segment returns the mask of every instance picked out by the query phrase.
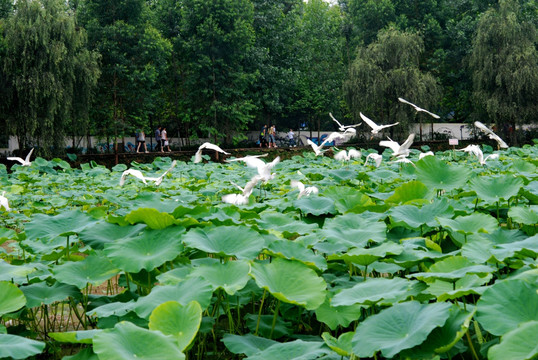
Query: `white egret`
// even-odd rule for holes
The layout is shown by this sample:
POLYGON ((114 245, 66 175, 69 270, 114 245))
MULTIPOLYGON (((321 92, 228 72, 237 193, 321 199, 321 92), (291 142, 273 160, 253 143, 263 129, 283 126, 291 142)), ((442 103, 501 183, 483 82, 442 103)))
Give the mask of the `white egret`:
POLYGON ((10 209, 9 205, 8 200, 5 196, 5 195, 6 192, 4 190, 1 196, 0 194, 0 208, 4 207, 5 211, 10 211, 10 209))
POLYGON ((434 118, 439 120, 440 116, 433 113, 414 104, 402 98, 398 98, 399 101, 406 104, 410 105, 418 112, 423 112, 428 114, 434 118))
POLYGON ((334 159, 340 161, 349 161, 352 159, 360 159, 361 157, 361 152, 357 150, 353 149, 347 150, 349 151, 344 150, 340 151, 334 155, 334 159))
POLYGON ((298 188, 299 192, 298 197, 299 198, 303 196, 308 196, 312 194, 317 194, 319 193, 319 189, 317 187, 313 186, 306 187, 301 181, 296 180, 292 180, 290 183, 291 186, 294 187, 298 188))
POLYGON ((499 154, 491 154, 489 155, 484 158, 484 156, 482 151, 478 145, 468 145, 468 146, 462 149, 457 150, 462 151, 473 154, 478 158, 479 162, 481 165, 485 165, 487 160, 490 159, 497 159, 499 158, 499 154))
POLYGON ((372 134, 376 134, 380 132, 382 130, 389 127, 399 124, 399 122, 393 123, 394 124, 382 125, 378 125, 370 119, 363 114, 361 111, 360 115, 364 122, 365 122, 372 128, 371 132, 372 134))
POLYGON ((227 162, 238 161, 242 161, 249 167, 256 168, 259 176, 261 177, 260 180, 266 182, 274 178, 274 174, 270 173, 273 167, 280 162, 280 158, 278 155, 272 162, 266 163, 257 156, 246 156, 241 158, 228 159, 227 162))
POLYGON ((328 150, 322 150, 323 144, 318 146, 318 145, 313 142, 309 139, 307 139, 307 143, 311 146, 316 156, 323 155, 324 152, 328 150))
POLYGON ((414 140, 415 134, 411 133, 403 144, 401 145, 389 138, 389 141, 384 140, 379 143, 380 146, 389 147, 393 152, 392 156, 398 157, 399 156, 408 156, 410 152, 409 151, 410 146, 411 146, 414 140))
POLYGON ((346 132, 342 133, 337 132, 333 132, 327 136, 320 146, 321 147, 336 140, 342 140, 346 141, 349 135, 349 137, 353 136, 356 132, 355 129, 347 129, 346 132), (349 132, 347 130, 353 130, 349 132))
POLYGON ((382 156, 376 153, 371 153, 366 157, 364 165, 365 167, 368 163, 368 162, 370 159, 374 161, 377 168, 379 167, 382 161, 382 156))
POLYGON ((164 172, 161 176, 157 177, 150 177, 144 176, 140 170, 132 169, 128 169, 123 172, 120 181, 119 185, 122 186, 124 185, 127 175, 131 175, 139 179, 145 184, 147 184, 147 181, 151 181, 155 183, 156 186, 159 186, 166 175, 167 174, 176 166, 177 162, 178 161, 174 160, 170 168, 164 172))
POLYGON ((393 161, 395 163, 405 163, 413 165, 415 167, 417 166, 409 159, 405 156, 401 155, 402 156, 398 156, 397 160, 393 161))
POLYGON ((343 125, 336 119, 334 117, 331 112, 329 114, 333 121, 334 121, 337 123, 339 130, 343 132, 349 129, 356 130, 352 128, 362 125, 362 123, 357 124, 353 125, 343 125))
POLYGON ((23 167, 24 166, 30 166, 31 164, 31 160, 30 162, 31 155, 33 152, 34 148, 33 147, 27 155, 25 159, 23 159, 19 157, 7 157, 7 160, 17 161, 21 163, 23 167))
POLYGON ((243 188, 233 182, 231 183, 243 192, 240 194, 228 194, 223 196, 222 199, 223 202, 236 205, 243 205, 248 204, 250 196, 253 190, 256 185, 262 178, 260 175, 256 175, 246 184, 244 188, 243 188))
POLYGON ((421 152, 419 155, 419 160, 427 156, 434 156, 434 153, 431 151, 430 151, 423 153, 421 152))
POLYGON ((499 148, 507 148, 509 147, 502 139, 486 126, 482 123, 478 121, 475 121, 474 124, 475 126, 487 134, 490 139, 495 140, 498 144, 499 148))
POLYGON ((205 149, 215 150, 216 151, 227 155, 231 154, 223 150, 218 146, 214 144, 207 142, 205 142, 200 146, 195 154, 193 163, 198 163, 202 161, 202 150, 205 149))

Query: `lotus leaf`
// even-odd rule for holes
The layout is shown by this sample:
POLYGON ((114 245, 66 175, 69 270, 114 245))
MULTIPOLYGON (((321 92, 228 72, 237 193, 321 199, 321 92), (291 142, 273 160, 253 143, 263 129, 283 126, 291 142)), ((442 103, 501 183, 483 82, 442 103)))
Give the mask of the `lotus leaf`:
POLYGON ((270 263, 253 263, 251 274, 255 280, 259 287, 266 289, 274 296, 278 299, 285 302, 299 305, 304 307, 309 310, 315 310, 325 301, 326 285, 325 281, 312 270, 305 265, 297 261, 276 258, 270 263))
POLYGON ((95 354, 91 348, 84 348, 76 354, 71 356, 66 356, 61 359, 63 360, 99 360, 98 356, 95 354))
POLYGON ((77 210, 70 211, 67 211, 54 216, 52 216, 41 214, 35 214, 31 222, 25 225, 25 232, 28 239, 33 239, 50 240, 60 236, 67 236, 79 233, 81 231, 85 228, 94 224, 96 220, 92 218, 92 217, 77 210))
POLYGON ((390 358, 396 355, 403 350, 411 348, 424 342, 433 329, 444 325, 450 315, 451 304, 445 303, 422 304, 416 301, 411 301, 393 305, 392 307, 383 310, 379 313, 369 317, 358 325, 352 341, 353 351, 357 356, 364 357, 372 357, 377 351, 381 351, 384 357, 390 358))
POLYGON ((520 324, 530 321, 538 321, 538 298, 536 290, 536 283, 530 283, 523 280, 517 279, 497 282, 485 291, 477 303, 477 319, 486 331, 490 332, 494 335, 501 336, 517 328, 520 324), (499 318, 499 314, 502 314, 502 319, 499 318))
POLYGON ((277 230, 282 233, 288 238, 295 235, 312 233, 314 231, 318 228, 318 224, 309 224, 299 221, 293 217, 286 214, 275 212, 262 212, 260 215, 260 219, 256 222, 258 227, 265 230, 277 230))
POLYGON ((267 247, 267 253, 268 253, 274 256, 280 256, 292 260, 297 260, 309 266, 323 271, 327 269, 327 263, 324 257, 318 254, 316 254, 299 243, 287 240, 283 240, 279 241, 272 241, 267 247))
POLYGON ((246 334, 242 336, 230 334, 225 334, 223 337, 223 341, 225 345, 229 351, 235 354, 244 354, 250 356, 273 345, 278 343, 276 341, 261 337, 255 336, 251 334, 246 334))
POLYGON ((98 329, 93 329, 91 330, 72 331, 62 332, 49 332, 48 335, 53 339, 59 342, 75 344, 93 344, 93 337, 98 333, 102 331, 98 329))
POLYGON ((0 358, 25 359, 38 354, 42 353, 45 348, 46 343, 37 341, 19 336, 7 334, 0 334, 0 358))
POLYGON ((529 208, 517 207, 513 207, 509 209, 508 216, 511 217, 515 221, 522 224, 533 225, 538 224, 538 206, 533 206, 529 208))
POLYGON ((184 355, 175 343, 172 337, 167 336, 158 331, 153 331, 141 328, 129 322, 120 322, 112 329, 108 329, 96 334, 93 341, 94 347, 94 351, 100 358, 114 360, 150 359, 153 360, 185 359, 184 355))
POLYGON ((380 243, 385 241, 387 228, 385 223, 380 221, 372 222, 363 218, 358 214, 349 213, 333 219, 329 219, 321 231, 318 232, 322 235, 326 237, 326 241, 344 244, 347 248, 354 247, 365 247, 369 241, 380 243))
POLYGON ((307 214, 311 214, 315 216, 334 214, 337 212, 335 207, 334 200, 325 197, 315 196, 310 196, 308 197, 303 197, 294 201, 293 205, 299 210, 303 213, 307 214))
POLYGON ((106 257, 96 254, 92 254, 83 260, 78 262, 70 262, 57 266, 53 269, 53 273, 56 280, 63 283, 73 285, 81 289, 85 288, 89 284, 97 286, 108 280, 114 276, 119 272, 106 257))
POLYGON ((507 200, 514 196, 516 196, 523 185, 521 178, 508 175, 492 177, 477 177, 471 181, 470 188, 476 192, 479 198, 488 202, 494 203, 498 202, 502 199, 507 200))
POLYGON ((191 229, 187 234, 183 236, 183 240, 186 246, 197 249, 220 256, 235 256, 239 259, 245 259, 249 260, 258 256, 264 245, 264 241, 258 232, 243 226, 223 226, 221 227, 214 227, 206 229, 191 229))
POLYGON ((410 181, 396 188, 393 195, 386 199, 386 203, 394 203, 403 204, 412 202, 415 200, 429 199, 433 193, 431 189, 427 188, 424 184, 419 181, 410 181))
MULTIPOLYGON (((459 216, 454 219, 438 218, 440 225, 449 229, 450 229, 453 235, 458 235, 457 233, 464 235, 467 235, 482 232, 490 233, 496 230, 498 224, 497 220, 490 215, 475 212, 470 215, 464 216, 459 216)), ((459 236, 456 241, 464 243, 465 240, 461 241, 459 236)))
POLYGON ((503 335, 500 343, 491 347, 488 352, 488 359, 495 360, 503 360, 507 359, 516 360, 521 360, 534 359, 538 354, 538 344, 536 340, 536 335, 538 332, 538 321, 530 321, 521 324, 519 327, 503 335))
POLYGON ((449 165, 436 157, 432 156, 427 156, 420 160, 416 165, 417 169, 416 171, 418 180, 431 189, 443 189, 448 191, 463 186, 469 177, 471 172, 468 168, 458 165, 449 165))
POLYGON ((23 293, 16 285, 9 282, 4 281, 0 281, 0 317, 5 314, 16 311, 26 305, 26 299, 23 293))
POLYGON ((31 265, 22 265, 16 266, 8 263, 2 259, 0 259, 0 281, 12 281, 18 284, 26 283, 28 275, 36 271, 35 267, 31 265))
POLYGON ((349 332, 339 335, 338 339, 332 336, 327 332, 323 332, 322 336, 327 346, 337 353, 338 355, 343 356, 350 356, 352 352, 352 339, 355 333, 349 332))
POLYGON ((429 279, 442 279, 450 281, 450 280, 454 281, 461 278, 467 274, 476 274, 483 277, 494 271, 495 269, 486 265, 475 264, 471 262, 466 258, 462 256, 454 256, 439 261, 432 265, 427 272, 420 272, 408 275, 406 277, 412 277, 426 281, 429 279))
POLYGON ((170 301, 176 301, 183 305, 186 305, 192 301, 198 302, 203 309, 207 308, 210 304, 212 293, 212 287, 205 279, 194 277, 186 280, 176 285, 155 286, 147 296, 138 299, 134 308, 135 312, 142 318, 148 318, 155 308, 161 304, 170 301))
POLYGON ((192 301, 185 306, 175 301, 170 301, 161 304, 154 309, 149 319, 149 330, 158 330, 166 335, 170 335, 174 337, 181 352, 188 347, 194 339, 200 327, 202 316, 202 309, 199 303, 192 301))
POLYGON ((190 275, 202 277, 210 283, 214 289, 221 288, 230 295, 234 295, 238 291, 244 288, 250 278, 248 275, 250 271, 250 264, 245 261, 237 260, 239 261, 229 261, 225 263, 220 263, 218 262, 211 264, 196 266, 192 271, 190 275))
POLYGON ((144 223, 152 229, 163 229, 169 227, 175 223, 175 218, 171 215, 167 213, 162 213, 155 209, 151 208, 140 208, 135 210, 134 210, 125 216, 125 220, 133 224, 140 223, 144 223))
POLYGON ((481 295, 485 291, 487 287, 482 285, 486 284, 492 277, 491 275, 480 277, 476 275, 468 274, 453 282, 441 280, 436 280, 429 284, 428 283, 428 288, 425 292, 435 295, 439 301, 453 300, 471 294, 481 295))
MULTIPOLYGON (((403 246, 395 243, 389 242, 384 242, 377 246, 372 247, 368 248, 354 248, 350 250, 345 254, 339 256, 347 262, 359 265, 367 266, 378 260, 378 259, 386 257, 388 255, 398 255, 403 252, 403 246)), ((336 258, 333 256, 329 256, 330 260, 336 258)))
POLYGON ((430 204, 424 205, 420 207, 412 205, 403 205, 392 208, 390 214, 394 225, 403 226, 410 229, 414 229, 421 228, 421 226, 425 225, 431 228, 438 225, 436 218, 437 217, 451 218, 454 212, 445 198, 439 199, 430 204))
POLYGON ((285 320, 282 316, 277 316, 275 322, 275 315, 270 315, 248 314, 243 318, 245 319, 247 328, 253 333, 256 333, 256 329, 260 335, 267 338, 272 338, 276 339, 280 338, 284 336, 290 336, 293 334, 293 330, 292 323, 285 320))
POLYGON ((55 302, 66 300, 70 297, 74 299, 79 299, 83 296, 76 286, 64 284, 56 282, 51 286, 44 282, 41 282, 22 287, 20 288, 28 301, 27 306, 29 308, 33 308, 42 304, 49 305, 55 302))
POLYGON ((90 227, 83 229, 78 235, 80 240, 91 247, 96 250, 102 250, 106 244, 114 242, 118 239, 129 238, 141 232, 147 226, 144 224, 139 224, 131 226, 123 226, 103 221, 98 221, 90 227))
POLYGON ((327 298, 323 304, 315 310, 316 317, 318 321, 325 323, 331 330, 335 330, 338 326, 347 327, 353 321, 358 320, 361 314, 361 310, 364 306, 356 304, 343 306, 331 306, 330 302, 330 298, 327 298))
POLYGON ((383 299, 388 299, 395 302, 404 300, 409 296, 413 295, 410 291, 417 282, 399 278, 387 279, 389 278, 367 278, 366 280, 350 288, 345 289, 338 293, 332 298, 331 303, 332 306, 349 306, 355 304, 364 304, 369 305, 374 304, 383 299))
POLYGON ((307 342, 300 340, 295 340, 295 341, 284 343, 277 343, 248 357, 247 360, 264 360, 268 359, 291 360, 310 360, 319 358, 319 357, 327 354, 331 351, 325 346, 323 342, 307 342))

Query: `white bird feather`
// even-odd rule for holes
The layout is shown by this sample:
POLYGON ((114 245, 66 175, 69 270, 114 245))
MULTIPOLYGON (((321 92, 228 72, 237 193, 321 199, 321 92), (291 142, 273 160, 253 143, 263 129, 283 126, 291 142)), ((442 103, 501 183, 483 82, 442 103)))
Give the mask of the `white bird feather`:
POLYGON ((299 192, 298 197, 299 198, 303 196, 308 196, 312 194, 317 194, 319 193, 319 189, 317 187, 313 186, 306 187, 301 181, 296 180, 292 180, 290 183, 291 186, 294 187, 298 188, 299 192))
POLYGON ((198 163, 202 161, 202 150, 207 149, 214 150, 221 153, 228 155, 230 155, 231 154, 223 150, 218 146, 214 144, 207 142, 206 142, 201 145, 200 146, 195 154, 193 163, 198 163))
POLYGON ((32 148, 27 155, 25 159, 19 158, 21 157, 7 157, 7 160, 17 161, 21 163, 23 167, 24 166, 30 166, 31 164, 31 160, 30 162, 31 155, 33 152, 34 148, 32 148))
POLYGON ((331 114, 333 113, 329 113, 329 114, 333 121, 334 121, 337 123, 339 130, 343 132, 349 129, 356 130, 352 128, 362 125, 362 123, 351 125, 343 125, 331 114))
POLYGON ((382 125, 378 125, 373 121, 367 117, 361 112, 360 115, 364 122, 365 122, 372 128, 371 133, 376 134, 380 132, 382 130, 389 127, 399 124, 399 122, 393 123, 394 124, 382 125))
POLYGON ((382 156, 376 153, 371 153, 366 157, 364 165, 365 166, 368 164, 369 160, 373 160, 374 161, 377 168, 379 167, 382 161, 382 156))
POLYGON ((402 98, 398 98, 399 101, 406 104, 410 105, 418 112, 422 112, 426 113, 435 118, 439 120, 440 116, 431 112, 416 105, 402 98))
POLYGON ((487 134, 490 139, 495 140, 498 144, 500 148, 508 148, 509 146, 497 135, 490 129, 482 123, 478 121, 475 121, 474 124, 475 126, 487 134))
POLYGON ((1 196, 0 194, 0 208, 4 207, 5 211, 10 211, 10 209, 8 200, 5 196, 5 192, 4 190, 1 196))
POLYGON ((401 145, 389 138, 389 140, 384 140, 379 143, 380 146, 389 147, 393 152, 392 156, 408 156, 410 152, 409 153, 409 149, 412 144, 414 140, 415 134, 411 133, 403 144, 401 145))

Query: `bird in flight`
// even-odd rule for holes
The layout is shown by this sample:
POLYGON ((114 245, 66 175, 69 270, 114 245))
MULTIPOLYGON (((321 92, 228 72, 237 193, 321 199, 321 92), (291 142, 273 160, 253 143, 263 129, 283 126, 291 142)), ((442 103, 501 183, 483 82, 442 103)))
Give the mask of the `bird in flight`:
POLYGON ((393 123, 394 124, 382 125, 378 125, 370 119, 363 114, 361 111, 360 115, 363 120, 367 124, 372 128, 371 132, 372 134, 376 134, 380 132, 382 130, 389 127, 399 124, 399 122, 393 123))
POLYGON ((391 139, 387 140, 380 141, 379 145, 382 146, 390 148, 393 152, 392 156, 396 157, 403 156, 405 157, 409 155, 409 149, 412 144, 414 140, 415 134, 413 133, 408 136, 408 137, 405 142, 401 145, 391 139))
POLYGON ((177 162, 178 161, 174 160, 170 168, 164 172, 161 176, 157 177, 150 177, 144 176, 140 170, 132 169, 128 169, 123 172, 121 177, 119 185, 122 186, 124 185, 127 175, 130 175, 135 177, 139 179, 145 184, 147 185, 147 181, 152 181, 157 186, 159 186, 166 175, 176 166, 177 162))
POLYGON ((256 185, 262 178, 260 175, 256 175, 245 185, 244 189, 235 183, 231 183, 243 192, 240 194, 233 193, 231 194, 227 194, 222 197, 222 201, 226 203, 237 205, 243 205, 248 204, 250 195, 251 195, 256 185))
POLYGON ((404 99, 399 97, 398 100, 403 103, 410 105, 418 112, 423 112, 428 114, 434 118, 439 120, 440 116, 426 110, 404 99))
POLYGON ((340 151, 334 155, 334 159, 340 161, 349 161, 352 159, 360 159, 361 157, 361 152, 357 150, 353 149, 347 150, 349 151, 344 150, 340 151))
POLYGON ((371 153, 366 157, 364 165, 365 167, 368 163, 370 159, 374 161, 377 168, 380 166, 382 160, 382 156, 376 153, 371 153))
POLYGON ((301 181, 296 180, 292 180, 290 183, 291 186, 294 187, 298 188, 299 192, 298 197, 299 198, 303 196, 308 196, 312 194, 317 194, 319 193, 319 189, 317 187, 313 186, 306 187, 301 181))
POLYGON ((331 114, 333 113, 329 113, 329 114, 333 121, 334 121, 337 123, 339 130, 340 131, 344 132, 345 131, 348 129, 354 129, 352 128, 357 127, 363 124, 361 123, 353 125, 343 125, 331 114))
POLYGON ((7 160, 17 161, 21 163, 23 167, 24 166, 30 166, 31 164, 31 160, 30 162, 31 155, 33 152, 34 148, 33 147, 27 155, 25 159, 23 159, 19 157, 7 157, 7 160))
POLYGON ((2 208, 3 207, 5 211, 10 211, 10 209, 9 205, 8 200, 5 196, 5 192, 4 190, 1 196, 0 194, 0 208, 2 208))
POLYGON ((198 163, 202 161, 202 150, 205 149, 215 150, 216 151, 227 155, 231 154, 223 150, 218 146, 214 144, 207 142, 205 142, 200 146, 195 154, 193 163, 198 163))
POLYGON ((311 146, 316 156, 323 155, 324 152, 328 150, 322 150, 323 144, 318 146, 318 145, 313 142, 309 139, 307 139, 307 143, 311 146))
POLYGON ((509 146, 497 135, 490 129, 482 123, 478 121, 475 121, 474 124, 475 126, 487 134, 490 139, 495 140, 498 144, 499 148, 508 148, 509 146))
POLYGON ((266 163, 259 158, 262 156, 244 156, 246 157, 230 159, 226 160, 226 162, 240 161, 244 162, 247 166, 252 168, 256 168, 259 176, 260 176, 260 180, 266 182, 274 178, 274 172, 272 175, 271 171, 274 166, 280 162, 280 158, 278 155, 272 162, 266 163))
POLYGON ((463 151, 468 153, 473 154, 478 158, 480 164, 482 165, 486 165, 486 161, 490 159, 493 160, 493 159, 497 159, 499 158, 499 154, 495 153, 496 154, 491 154, 487 156, 486 155, 485 159, 482 151, 478 145, 468 145, 468 146, 462 149, 458 149, 459 151, 463 151))

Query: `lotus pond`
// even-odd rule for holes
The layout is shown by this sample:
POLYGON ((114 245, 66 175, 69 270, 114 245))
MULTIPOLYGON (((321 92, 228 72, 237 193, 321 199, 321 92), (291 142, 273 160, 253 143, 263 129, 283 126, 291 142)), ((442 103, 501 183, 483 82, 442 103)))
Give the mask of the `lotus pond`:
MULTIPOLYGON (((280 359, 529 359, 537 357, 538 309, 538 145, 499 151, 500 157, 483 166, 473 157, 461 152, 440 152, 417 161, 419 151, 413 150, 410 157, 417 165, 389 163, 390 151, 379 168, 356 161, 344 163, 308 152, 279 163, 273 170, 276 177, 253 192, 247 205, 238 206, 222 203, 221 196, 239 191, 231 183, 246 184, 256 171, 239 163, 178 163, 157 188, 130 177, 121 188, 118 183, 125 165, 107 169, 92 162, 73 169, 67 161, 37 159, 28 167, 0 168, 0 193, 4 191, 12 211, 0 211, 0 358, 80 359, 280 359), (298 190, 289 185, 293 179, 318 187, 320 193, 298 198, 298 190)), ((171 158, 156 158, 152 164, 130 164, 150 176, 170 168, 171 158)))

